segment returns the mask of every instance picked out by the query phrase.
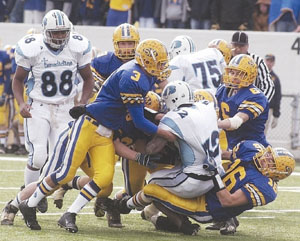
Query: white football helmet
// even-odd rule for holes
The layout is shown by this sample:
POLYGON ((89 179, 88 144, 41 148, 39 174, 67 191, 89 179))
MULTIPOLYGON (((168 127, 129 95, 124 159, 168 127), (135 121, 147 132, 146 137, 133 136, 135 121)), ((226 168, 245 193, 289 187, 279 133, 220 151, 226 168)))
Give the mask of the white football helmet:
POLYGON ((44 17, 42 23, 43 34, 44 38, 44 42, 50 45, 51 48, 58 49, 63 48, 67 43, 69 39, 72 26, 73 26, 69 20, 66 14, 59 10, 50 10, 44 17), (60 37, 56 35, 60 33, 60 37))
POLYGON ((179 36, 178 36, 171 42, 169 54, 171 58, 173 58, 178 55, 187 54, 191 53, 196 51, 196 48, 192 38, 186 35, 181 35, 179 36))
POLYGON ((193 92, 192 92, 188 83, 181 81, 173 81, 175 82, 168 83, 165 87, 162 92, 162 99, 168 111, 173 110, 177 108, 181 105, 184 104, 193 103, 193 92))

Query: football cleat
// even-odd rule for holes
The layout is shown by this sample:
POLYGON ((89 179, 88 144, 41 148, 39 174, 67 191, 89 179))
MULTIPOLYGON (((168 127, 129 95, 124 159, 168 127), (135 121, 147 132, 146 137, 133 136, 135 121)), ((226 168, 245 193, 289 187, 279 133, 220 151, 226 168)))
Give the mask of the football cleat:
POLYGON ((98 197, 97 196, 94 206, 94 213, 96 217, 103 217, 105 214, 105 212, 107 209, 106 205, 107 201, 108 198, 98 197))
POLYGON ((26 201, 22 201, 19 206, 20 212, 22 213, 26 226, 32 230, 41 230, 41 226, 38 224, 36 216, 36 208, 34 207, 30 207, 27 205, 27 201, 25 200, 26 201))
POLYGON ((48 208, 48 202, 46 197, 45 197, 38 203, 37 208, 37 210, 42 213, 43 213, 47 212, 48 208))
POLYGON ((12 200, 10 200, 3 209, 1 215, 1 225, 13 225, 15 216, 18 211, 18 208, 12 205, 11 204, 12 200))
POLYGON ((180 232, 181 232, 186 235, 197 235, 197 234, 200 229, 200 225, 196 224, 192 224, 190 220, 185 216, 180 217, 182 218, 182 224, 180 228, 180 232))
POLYGON ((56 208, 61 209, 63 205, 63 199, 65 194, 68 190, 72 189, 72 188, 66 185, 62 185, 59 189, 54 192, 53 195, 54 205, 55 203, 56 208))
POLYGON ((225 222, 223 221, 218 222, 214 221, 213 223, 205 228, 207 230, 221 230, 219 229, 225 225, 225 222))
POLYGON ((74 213, 73 213, 68 212, 64 213, 58 221, 58 225, 62 228, 64 228, 68 231, 72 233, 74 233, 78 232, 78 228, 75 223, 76 223, 76 215, 78 214, 74 213))
POLYGON ((113 210, 108 210, 106 214, 106 217, 108 222, 108 226, 114 228, 120 228, 124 227, 121 222, 121 216, 119 211, 115 209, 113 210))
POLYGON ((225 220, 225 224, 224 226, 220 228, 220 234, 225 235, 234 235, 235 231, 236 233, 236 229, 239 225, 239 222, 236 217, 232 218, 231 218, 226 221, 225 220))

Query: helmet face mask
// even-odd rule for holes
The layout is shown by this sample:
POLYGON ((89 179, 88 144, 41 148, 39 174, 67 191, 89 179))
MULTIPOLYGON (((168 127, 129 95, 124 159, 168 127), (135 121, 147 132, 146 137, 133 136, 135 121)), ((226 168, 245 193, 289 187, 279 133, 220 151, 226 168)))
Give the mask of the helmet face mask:
POLYGON ((44 16, 42 24, 44 40, 45 44, 46 43, 51 47, 55 49, 62 49, 68 42, 70 37, 71 27, 71 23, 68 18, 62 11, 58 10, 51 10, 44 16))
POLYGON ((167 50, 163 43, 158 40, 154 39, 147 39, 143 41, 137 46, 137 48, 135 54, 135 59, 138 64, 150 75, 153 76, 163 79, 168 72, 169 64, 169 59, 167 50))
POLYGON ((140 38, 138 30, 132 25, 128 24, 129 23, 125 23, 120 25, 114 30, 113 37, 114 51, 116 56, 121 59, 126 61, 129 60, 133 59, 135 55, 135 51, 138 44, 139 44, 140 38))
POLYGON ((257 76, 257 67, 254 61, 249 55, 242 54, 236 56, 230 61, 229 65, 225 68, 225 72, 223 76, 223 82, 227 88, 231 88, 236 89, 247 87, 252 84, 253 84, 257 76))
POLYGON ((168 111, 176 109, 183 104, 194 103, 193 94, 189 86, 186 82, 180 81, 173 81, 175 82, 168 83, 165 87, 162 92, 162 99, 165 106, 167 110, 168 111))
POLYGON ((170 49, 169 53, 171 58, 173 58, 178 55, 187 54, 189 54, 196 51, 196 48, 192 38, 186 35, 182 35, 178 36, 171 42, 170 49))
POLYGON ((254 159, 254 163, 259 171, 264 175, 276 181, 282 180, 283 179, 289 176, 293 171, 295 167, 295 160, 293 156, 289 151, 284 148, 271 148, 271 146, 267 146, 269 147, 263 149, 254 156, 253 161, 254 159))

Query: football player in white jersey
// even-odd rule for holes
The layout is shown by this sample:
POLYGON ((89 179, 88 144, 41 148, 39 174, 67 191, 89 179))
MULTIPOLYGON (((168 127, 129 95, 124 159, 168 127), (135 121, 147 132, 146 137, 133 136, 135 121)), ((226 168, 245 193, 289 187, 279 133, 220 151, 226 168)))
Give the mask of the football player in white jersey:
POLYGON ((15 97, 20 107, 20 113, 25 119, 24 123, 26 147, 29 152, 28 162, 25 171, 25 185, 38 180, 40 172, 48 157, 48 153, 52 153, 55 144, 62 130, 66 128, 68 122, 72 120, 69 111, 74 105, 74 99, 76 92, 74 82, 78 71, 84 80, 83 93, 79 104, 85 104, 90 97, 94 83, 92 73, 90 68, 91 56, 91 45, 88 39, 77 33, 71 33, 72 25, 67 16, 62 12, 58 10, 51 10, 44 16, 42 24, 42 34, 33 34, 25 36, 18 42, 15 53, 17 67, 12 86, 15 97), (28 76, 27 93, 29 99, 26 104, 23 96, 24 86, 24 81, 28 76))
POLYGON ((227 44, 225 40, 221 41, 225 43, 226 51, 221 50, 220 46, 225 46, 220 44, 209 45, 208 48, 190 54, 184 55, 179 55, 173 58, 170 62, 170 66, 172 70, 171 74, 168 78, 168 82, 180 80, 187 82, 190 86, 193 91, 197 89, 209 89, 214 95, 217 88, 221 83, 222 75, 226 66, 226 62, 224 58, 225 54, 230 54, 231 52, 230 46, 227 44))
MULTIPOLYGON (((151 173, 149 183, 154 183, 164 187, 171 192, 181 197, 190 198, 196 197, 205 193, 213 188, 220 175, 225 173, 221 164, 221 154, 219 146, 219 134, 217 124, 217 117, 214 104, 208 101, 200 101, 194 104, 192 91, 187 83, 182 81, 175 81, 167 85, 162 92, 162 98, 169 112, 161 119, 159 126, 173 134, 176 140, 175 143, 179 148, 181 160, 180 164, 171 169, 164 169, 151 173)), ((147 144, 146 153, 156 153, 160 151, 168 141, 159 137, 154 137, 154 139, 147 144)))
POLYGON ((173 58, 178 55, 183 55, 192 53, 196 51, 196 47, 194 42, 190 36, 184 35, 180 35, 173 39, 171 43, 169 52, 170 58, 173 58))

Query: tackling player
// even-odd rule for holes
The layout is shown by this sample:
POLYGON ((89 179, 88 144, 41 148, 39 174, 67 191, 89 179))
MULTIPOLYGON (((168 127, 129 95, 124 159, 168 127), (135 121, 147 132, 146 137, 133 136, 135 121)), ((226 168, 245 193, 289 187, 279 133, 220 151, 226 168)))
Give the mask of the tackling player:
POLYGON ((141 208, 132 201, 138 196, 142 198, 143 205, 147 205, 153 201, 158 208, 169 217, 158 216, 154 216, 150 219, 158 230, 173 231, 182 232, 189 235, 194 235, 198 232, 198 228, 187 220, 188 216, 201 223, 207 223, 214 220, 219 222, 224 220, 224 225, 220 230, 220 234, 233 234, 236 230, 237 225, 232 218, 240 214, 257 206, 263 206, 275 200, 277 196, 278 182, 287 177, 292 173, 295 167, 295 160, 292 154, 287 150, 283 148, 271 148, 270 146, 266 148, 256 141, 242 141, 233 149, 232 156, 232 164, 226 172, 222 179, 226 187, 216 192, 213 190, 202 196, 191 199, 184 199, 155 184, 150 184, 144 187, 143 191, 127 201, 126 197, 115 205, 120 209, 121 213, 129 213, 132 208, 141 208))
POLYGON ((71 232, 77 232, 78 229, 75 223, 77 213, 92 199, 102 190, 111 185, 114 172, 115 160, 115 152, 113 144, 113 131, 123 128, 122 124, 129 112, 135 127, 148 134, 155 134, 169 138, 171 141, 173 137, 168 133, 144 118, 143 107, 144 98, 157 79, 168 67, 168 55, 166 47, 159 41, 154 39, 147 39, 140 43, 136 50, 135 59, 123 65, 108 78, 102 87, 95 101, 87 106, 75 107, 71 110, 71 115, 77 119, 71 127, 69 143, 63 157, 63 164, 60 169, 46 177, 40 184, 33 195, 29 199, 22 202, 19 207, 24 217, 26 223, 32 220, 32 216, 39 201, 58 186, 66 183, 73 179, 77 170, 84 160, 88 152, 94 167, 94 173, 93 180, 84 186, 76 199, 66 213, 62 216, 58 222, 60 226, 65 228, 71 232))

